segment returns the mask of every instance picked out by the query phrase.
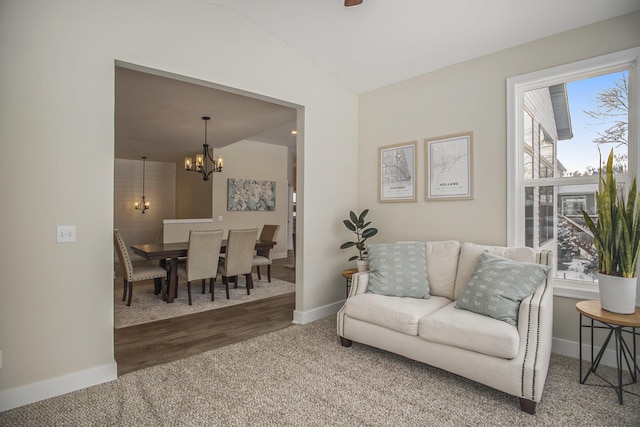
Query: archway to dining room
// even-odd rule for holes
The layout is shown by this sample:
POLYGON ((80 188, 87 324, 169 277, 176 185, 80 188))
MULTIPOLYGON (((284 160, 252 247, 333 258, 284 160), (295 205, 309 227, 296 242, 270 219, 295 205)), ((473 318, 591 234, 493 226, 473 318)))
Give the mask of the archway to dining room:
MULTIPOLYGON (((211 303, 209 289, 202 295, 200 283, 193 287, 194 306, 187 305, 184 282, 179 282, 177 299, 169 305, 155 294, 152 280, 134 284, 131 307, 122 301, 123 284, 117 256, 114 255, 114 349, 119 375, 139 369, 192 355, 289 326, 295 309, 295 237, 297 149, 302 147, 302 132, 291 134, 305 121, 303 108, 287 103, 201 81, 124 63, 116 62, 116 82, 114 188, 114 228, 118 228, 129 246, 150 243, 163 243, 168 223, 209 220, 207 226, 226 230, 237 228, 260 228, 265 224, 279 224, 280 228, 272 262, 270 284, 264 267, 259 281, 254 268, 254 288, 251 301, 246 298, 244 284, 231 289, 230 302, 224 297, 224 289, 219 276, 214 291, 216 301, 211 303), (227 210, 227 185, 229 179, 249 179, 274 183, 276 209, 264 211, 242 212, 227 210), (224 167, 221 173, 213 173, 206 181, 201 174, 184 170, 184 157, 201 152, 204 139, 203 115, 211 116, 206 137, 214 156, 223 155, 224 167), (136 201, 141 206, 148 204, 148 210, 134 209, 136 201), (232 121, 234 128, 230 130, 224 121, 232 121), (261 114, 259 121, 251 114, 261 114)), ((157 264, 131 253, 134 265, 157 264)))

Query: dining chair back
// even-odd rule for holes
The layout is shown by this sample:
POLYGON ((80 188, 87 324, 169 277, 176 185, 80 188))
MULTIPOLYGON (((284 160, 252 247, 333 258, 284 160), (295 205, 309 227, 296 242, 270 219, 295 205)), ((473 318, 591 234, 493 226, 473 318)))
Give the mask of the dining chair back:
MULTIPOLYGON (((268 282, 271 283, 271 270, 273 251, 274 247, 273 246, 268 249, 257 250, 254 256, 253 255, 252 265, 256 267, 257 276, 259 280, 261 279, 260 266, 267 266, 267 270, 268 282)), ((266 241, 275 241, 280 227, 280 225, 264 225, 260 235, 259 240, 266 241)))
POLYGON ((167 271, 163 268, 157 265, 153 265, 134 267, 129 254, 127 246, 118 229, 114 229, 114 245, 116 249, 122 272, 123 278, 123 302, 128 294, 127 306, 131 306, 133 284, 134 282, 151 279, 154 279, 157 289, 167 277, 167 271))
POLYGON ((223 235, 223 229, 218 230, 191 230, 189 233, 186 263, 182 264, 178 266, 178 277, 187 281, 188 295, 189 305, 192 305, 191 282, 195 280, 202 280, 202 293, 205 294, 205 285, 206 279, 210 279, 210 288, 213 301, 213 289, 217 275, 218 263, 223 235))
POLYGON ((250 229, 233 229, 229 231, 226 248, 225 256, 220 262, 218 270, 226 287, 227 294, 227 298, 229 298, 228 282, 229 278, 234 278, 236 288, 238 281, 238 276, 244 275, 246 279, 247 294, 250 294, 250 290, 253 286, 252 273, 252 262, 258 231, 257 227, 250 229))

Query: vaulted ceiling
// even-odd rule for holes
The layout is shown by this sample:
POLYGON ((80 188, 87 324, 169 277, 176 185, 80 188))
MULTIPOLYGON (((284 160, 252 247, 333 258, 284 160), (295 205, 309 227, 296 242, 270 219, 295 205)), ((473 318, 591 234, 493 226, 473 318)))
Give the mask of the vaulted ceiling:
MULTIPOLYGON (((362 93, 457 63, 592 23, 640 10, 639 0, 398 0, 365 0, 359 6, 345 7, 343 0, 187 0, 203 2, 235 10, 333 75, 356 93, 362 93)), ((206 112, 211 115, 209 141, 212 146, 221 146, 243 139, 250 138, 289 146, 295 151, 295 138, 288 133, 295 125, 295 110, 289 107, 210 87, 203 91, 203 86, 119 68, 116 85, 116 157, 136 159, 148 154, 155 161, 179 161, 184 155, 200 149, 204 138, 203 103, 225 106, 219 110, 206 112), (171 97, 172 103, 163 102, 162 97, 171 97)))

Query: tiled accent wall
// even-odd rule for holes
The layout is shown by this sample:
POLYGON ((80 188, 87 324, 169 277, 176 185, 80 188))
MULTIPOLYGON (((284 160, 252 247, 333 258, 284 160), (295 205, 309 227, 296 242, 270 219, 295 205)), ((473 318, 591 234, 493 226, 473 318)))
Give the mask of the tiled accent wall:
POLYGON ((134 204, 141 201, 142 193, 142 184, 143 164, 142 160, 133 160, 115 159, 114 176, 114 227, 119 229, 127 245, 161 241, 162 225, 163 219, 175 217, 175 187, 176 163, 167 163, 146 161, 145 184, 145 198, 150 204, 150 209, 143 214, 138 210, 134 210, 134 204))

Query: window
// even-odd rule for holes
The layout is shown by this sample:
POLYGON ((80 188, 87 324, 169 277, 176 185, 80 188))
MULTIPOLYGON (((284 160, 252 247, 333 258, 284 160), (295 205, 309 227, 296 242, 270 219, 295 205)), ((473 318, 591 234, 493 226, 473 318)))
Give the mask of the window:
POLYGON ((598 174, 601 163, 614 150, 618 182, 629 183, 632 175, 638 175, 637 126, 638 112, 632 100, 638 99, 636 68, 640 47, 621 52, 508 79, 507 85, 508 121, 508 245, 553 250, 556 261, 556 294, 578 298, 593 297, 597 278, 597 262, 592 235, 584 224, 583 210, 596 220, 595 194, 598 186, 598 174))

